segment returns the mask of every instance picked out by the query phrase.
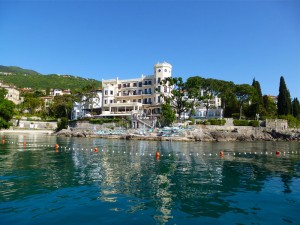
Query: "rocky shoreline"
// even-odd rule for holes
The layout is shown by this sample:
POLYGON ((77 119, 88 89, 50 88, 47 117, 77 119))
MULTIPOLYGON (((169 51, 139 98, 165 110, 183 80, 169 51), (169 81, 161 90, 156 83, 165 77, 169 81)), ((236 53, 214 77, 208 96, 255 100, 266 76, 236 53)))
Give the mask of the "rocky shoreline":
POLYGON ((206 127, 200 127, 192 130, 185 130, 178 135, 164 136, 160 136, 159 131, 157 130, 140 134, 135 130, 126 130, 122 133, 116 134, 113 133, 109 134, 99 134, 91 130, 75 129, 77 128, 65 129, 60 131, 52 134, 52 135, 68 137, 75 137, 98 138, 116 139, 137 140, 142 140, 165 141, 191 141, 214 142, 244 141, 300 141, 300 132, 297 130, 293 130, 289 129, 278 131, 264 129, 266 128, 249 127, 241 129, 242 128, 237 127, 231 130, 219 130, 206 127))

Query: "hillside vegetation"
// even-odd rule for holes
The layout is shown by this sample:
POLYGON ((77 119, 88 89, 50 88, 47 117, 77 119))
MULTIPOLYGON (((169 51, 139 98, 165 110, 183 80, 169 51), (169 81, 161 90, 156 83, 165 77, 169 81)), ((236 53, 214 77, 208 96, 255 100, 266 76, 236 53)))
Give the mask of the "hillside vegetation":
POLYGON ((56 75, 58 74, 42 75, 35 71, 12 66, 9 67, 5 66, 0 66, 0 81, 6 84, 11 84, 16 86, 20 88, 29 87, 33 89, 59 88, 64 89, 80 89, 88 85, 92 85, 101 86, 101 82, 93 79, 88 79, 80 77, 69 75, 56 75), (12 73, 10 74, 2 74, 4 73, 12 73))
POLYGON ((21 67, 11 66, 4 66, 0 65, 0 72, 16 73, 34 74, 40 74, 37 72, 32 70, 20 68, 21 67))

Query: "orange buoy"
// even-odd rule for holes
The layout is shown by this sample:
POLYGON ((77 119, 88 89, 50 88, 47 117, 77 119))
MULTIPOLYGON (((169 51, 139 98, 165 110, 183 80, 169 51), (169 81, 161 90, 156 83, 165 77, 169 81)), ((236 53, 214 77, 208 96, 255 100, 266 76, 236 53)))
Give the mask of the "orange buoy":
POLYGON ((160 157, 160 152, 158 151, 156 151, 156 159, 158 160, 160 157))
POLYGON ((25 142, 24 140, 23 145, 26 146, 26 141, 25 142))
POLYGON ((277 155, 275 156, 280 156, 281 154, 281 153, 278 149, 275 154, 277 155))
POLYGON ((219 152, 220 157, 224 157, 224 152, 222 151, 219 152))
POLYGON ((96 146, 94 149, 95 154, 96 153, 98 152, 98 148, 96 146))
POLYGON ((2 140, 2 144, 5 144, 5 140, 3 138, 2 140))
POLYGON ((58 149, 59 147, 59 145, 57 144, 55 144, 55 149, 58 149))

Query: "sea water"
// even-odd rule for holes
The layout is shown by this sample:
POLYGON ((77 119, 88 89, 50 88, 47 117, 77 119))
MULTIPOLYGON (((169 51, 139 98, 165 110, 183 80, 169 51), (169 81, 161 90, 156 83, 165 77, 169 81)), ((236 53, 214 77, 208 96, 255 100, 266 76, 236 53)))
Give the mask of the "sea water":
POLYGON ((222 142, 218 143, 196 142, 178 142, 134 141, 103 139, 73 138, 23 134, 15 135, 5 134, 0 145, 0 224, 62 224, 66 225, 87 224, 300 224, 300 142, 222 142), (224 155, 220 156, 222 150, 224 155))

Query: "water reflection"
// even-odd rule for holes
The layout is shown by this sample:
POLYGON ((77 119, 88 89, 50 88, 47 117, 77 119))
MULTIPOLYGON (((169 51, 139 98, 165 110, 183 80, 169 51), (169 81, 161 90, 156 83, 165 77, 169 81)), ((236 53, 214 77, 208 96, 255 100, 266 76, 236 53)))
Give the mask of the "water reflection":
MULTIPOLYGON (((172 220, 179 213, 186 216, 218 218, 229 212, 237 213, 246 215, 251 210, 237 205, 233 199, 241 193, 261 193, 266 187, 266 183, 275 178, 280 178, 282 186, 280 191, 286 194, 293 193, 293 182, 299 178, 299 156, 295 154, 278 157, 261 154, 244 154, 246 152, 264 152, 276 149, 287 151, 296 150, 300 144, 290 143, 275 143, 271 142, 253 143, 190 143, 133 141, 113 140, 60 138, 56 139, 53 137, 46 140, 39 138, 31 139, 32 142, 42 143, 46 141, 53 146, 57 142, 66 148, 56 153, 52 147, 27 147, 26 150, 15 149, 9 145, 2 146, 0 153, 0 203, 25 198, 29 196, 71 187, 97 187, 97 191, 93 190, 91 200, 112 203, 122 202, 126 198, 125 203, 121 205, 110 207, 113 212, 125 211, 130 214, 142 211, 154 210, 151 214, 157 223, 164 224, 172 220), (221 149, 227 152, 238 152, 242 154, 232 155, 221 158, 215 155, 221 149), (158 149, 163 156, 157 161, 154 156, 158 149), (100 151, 96 153, 90 150, 97 145, 100 151)), ((18 137, 18 141, 21 142, 25 139, 18 137)))

